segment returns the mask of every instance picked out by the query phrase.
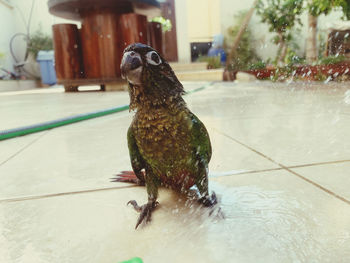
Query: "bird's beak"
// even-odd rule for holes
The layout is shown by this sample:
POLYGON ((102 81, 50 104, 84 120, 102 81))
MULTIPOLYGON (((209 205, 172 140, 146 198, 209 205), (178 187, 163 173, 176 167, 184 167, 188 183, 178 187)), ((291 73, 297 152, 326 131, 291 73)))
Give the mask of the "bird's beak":
POLYGON ((125 52, 123 56, 120 68, 121 68, 121 75, 123 79, 128 78, 129 72, 130 72, 139 68, 143 65, 142 64, 141 58, 139 54, 135 52, 125 52))

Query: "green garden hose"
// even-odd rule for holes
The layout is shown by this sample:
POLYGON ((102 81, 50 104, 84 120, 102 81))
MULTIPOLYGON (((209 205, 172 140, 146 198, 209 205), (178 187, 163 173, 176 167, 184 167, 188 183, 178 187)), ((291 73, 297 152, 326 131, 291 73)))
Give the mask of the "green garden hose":
MULTIPOLYGON (((129 109, 129 105, 125 105, 116 107, 102 110, 73 116, 59 119, 51 121, 17 128, 1 131, 0 132, 0 141, 8 139, 26 135, 51 129, 78 122, 95 118, 105 116, 110 114, 115 113, 121 112, 129 109)), ((211 85, 211 84, 206 85, 208 86, 203 86, 199 88, 190 91, 185 94, 189 94, 200 91, 211 85)))

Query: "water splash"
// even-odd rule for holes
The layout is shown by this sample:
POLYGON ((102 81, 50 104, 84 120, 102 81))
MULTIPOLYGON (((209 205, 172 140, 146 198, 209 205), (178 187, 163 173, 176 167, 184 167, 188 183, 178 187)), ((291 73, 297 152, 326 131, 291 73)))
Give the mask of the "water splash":
POLYGON ((323 82, 326 84, 333 78, 330 76, 323 82))
POLYGON ((238 174, 240 174, 248 171, 246 170, 229 170, 231 171, 218 172, 214 171, 210 171, 209 177, 213 178, 217 177, 228 176, 238 174))
POLYGON ((350 90, 347 90, 344 95, 344 100, 345 104, 346 104, 350 105, 350 90))
MULTIPOLYGON (((163 203, 163 211, 177 216, 166 221, 166 227, 157 225, 152 228, 157 227, 157 231, 153 229, 152 233, 159 232, 159 236, 166 235, 168 239, 166 244, 160 243, 156 253, 145 259, 153 262, 156 257, 160 263, 165 258, 164 251, 167 251, 166 256, 172 258, 176 262, 186 262, 186 258, 197 258, 199 262, 233 262, 229 260, 235 258, 234 262, 258 262, 279 262, 325 262, 333 256, 328 249, 327 245, 318 239, 314 232, 319 223, 309 212, 312 205, 293 196, 289 196, 283 191, 270 191, 254 186, 242 186, 230 188, 212 180, 209 187, 217 193, 221 210, 225 214, 225 219, 221 219, 215 216, 216 209, 213 216, 209 216, 209 210, 200 206, 193 200, 188 201, 175 197, 178 203, 169 205, 163 203), (175 247, 174 251, 167 250, 166 246, 175 247), (181 228, 177 227, 180 223, 181 228)), ((347 246, 347 241, 343 239, 343 247, 347 246)), ((144 231, 151 231, 145 228, 144 231)))

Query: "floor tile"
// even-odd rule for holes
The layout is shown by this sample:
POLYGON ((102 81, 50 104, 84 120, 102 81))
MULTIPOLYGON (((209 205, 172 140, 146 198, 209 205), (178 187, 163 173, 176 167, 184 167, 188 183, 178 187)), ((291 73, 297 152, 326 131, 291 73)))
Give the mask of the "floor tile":
POLYGON ((109 181, 112 176, 121 171, 131 169, 127 144, 126 133, 131 120, 129 116, 122 116, 117 114, 71 125, 52 130, 41 139, 17 156, 0 167, 0 173, 5 175, 0 182, 0 199, 11 198, 29 195, 40 195, 54 193, 116 186, 109 181))
POLYGON ((0 96, 1 112, 0 110, 1 129, 3 130, 15 128, 39 123, 72 116, 73 115, 96 111, 128 104, 128 100, 129 98, 127 92, 112 92, 108 93, 96 92, 84 92, 80 93, 64 93, 42 94, 37 94, 10 96, 0 96))
POLYGON ((0 141, 1 146, 0 155, 0 166, 7 161, 12 158, 17 154, 27 147, 29 147, 31 144, 36 142, 41 137, 46 133, 45 132, 43 132, 34 134, 28 136, 18 137, 14 139, 10 139, 5 141, 0 141))
MULTIPOLYGON (((127 91, 105 92, 82 92, 74 93, 54 92, 53 93, 47 92, 53 89, 43 89, 43 93, 26 93, 19 95, 11 95, 11 92, 3 93, 0 92, 0 106, 1 104, 0 117, 1 125, 0 130, 5 130, 39 123, 72 116, 80 114, 102 110, 125 105, 129 103, 129 96, 127 91)), ((191 91, 211 84, 207 82, 184 82, 183 84, 186 91, 191 91)))
MULTIPOLYGON (((126 134, 131 121, 132 114, 126 112, 89 121, 74 124, 50 131, 47 135, 0 168, 0 174, 9 174, 0 183, 0 199, 16 198, 26 196, 41 195, 115 186, 115 183, 110 183, 110 179, 115 174, 124 170, 131 170, 126 134)), ((209 130, 213 149, 213 155, 210 164, 210 175, 215 176, 240 172, 278 168, 278 166, 216 132, 209 130)))
POLYGON ((138 215, 132 208, 125 205, 128 200, 135 199, 141 203, 146 202, 146 190, 141 187, 56 197, 38 200, 4 203, 0 203, 0 262, 56 262, 93 263, 118 262, 137 256, 148 262, 198 262, 277 262, 348 262, 350 258, 350 251, 346 248, 350 247, 350 206, 327 194, 284 171, 275 171, 266 173, 221 177, 211 181, 210 186, 218 195, 225 219, 208 216, 209 210, 200 207, 194 202, 185 202, 185 197, 161 188, 159 201, 160 205, 154 213, 152 223, 135 231, 134 226, 138 215))
MULTIPOLYGON (((135 231, 134 228, 138 214, 125 204, 133 198, 142 204, 147 200, 146 189, 128 184, 110 183, 108 179, 118 172, 131 169, 127 146, 126 133, 132 117, 127 111, 27 136, 0 142, 0 229, 0 262, 42 262, 103 263, 118 262, 138 256, 147 262, 350 262, 350 205, 336 195, 349 199, 348 163, 330 164, 291 169, 315 183, 307 182, 277 165, 291 166, 350 159, 349 123, 348 85, 343 83, 318 84, 256 82, 252 83, 228 83, 185 83, 185 89, 191 90, 207 86, 202 90, 184 97, 191 110, 201 119, 208 129, 213 147, 213 155, 210 164, 210 191, 216 192, 225 219, 219 219, 220 212, 216 209, 209 218, 211 210, 199 207, 197 203, 167 189, 160 189, 160 205, 154 213, 152 223, 135 231), (333 195, 322 190, 317 184, 336 193, 333 195)), ((38 122, 120 105, 128 102, 128 93, 106 92, 95 93, 22 95, 18 96, 0 96, 0 115, 1 129, 38 122)))
POLYGON ((210 136, 212 145, 212 158, 209 165, 210 171, 211 176, 219 176, 225 174, 229 175, 231 174, 270 169, 280 168, 279 166, 250 150, 226 137, 212 129, 209 129, 210 136))
POLYGON ((312 163, 346 160, 350 160, 350 140, 346 140, 350 126, 350 119, 341 115, 334 116, 329 114, 315 116, 309 115, 274 118, 238 119, 229 121, 215 120, 206 120, 210 128, 213 128, 229 137, 242 143, 260 152, 276 161, 286 166, 300 165, 312 163))
MULTIPOLYGON (((237 255, 252 253, 251 263, 255 257, 260 262, 347 262, 350 258, 350 252, 347 248, 350 244, 350 205, 340 200, 286 171, 274 171, 262 173, 229 176, 216 178, 211 181, 219 184, 212 184, 218 193, 222 192, 222 206, 228 219, 232 221, 232 225, 227 235, 238 244, 231 246, 241 251, 237 255)), ((244 258, 239 262, 247 262, 244 258)))
POLYGON ((292 169, 292 170, 305 177, 328 189, 333 192, 345 198, 350 201, 350 160, 349 162, 341 163, 329 164, 313 166, 300 168, 296 168, 292 169))

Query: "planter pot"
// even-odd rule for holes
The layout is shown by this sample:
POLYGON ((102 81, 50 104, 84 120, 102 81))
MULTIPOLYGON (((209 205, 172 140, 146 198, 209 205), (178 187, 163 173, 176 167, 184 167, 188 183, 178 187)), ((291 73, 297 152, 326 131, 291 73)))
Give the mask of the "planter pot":
MULTIPOLYGON (((306 65, 296 66, 292 69, 295 71, 293 75, 294 77, 298 77, 304 80, 310 80, 315 81, 323 79, 327 79, 332 80, 338 77, 350 78, 350 62, 341 62, 341 63, 325 65, 314 65, 316 66, 306 65)), ((276 69, 270 67, 268 68, 243 71, 243 72, 254 75, 258 79, 262 80, 264 79, 268 79, 275 75, 276 69)), ((237 71, 226 71, 225 69, 224 76, 224 81, 232 81, 236 79, 237 71)))
POLYGON ((253 75, 258 79, 267 79, 274 75, 276 70, 274 69, 268 68, 270 69, 264 68, 266 69, 259 69, 244 71, 245 72, 253 75))
POLYGON ((29 53, 28 57, 27 62, 24 66, 25 71, 26 75, 29 79, 40 79, 41 77, 40 71, 40 67, 36 60, 36 59, 32 53, 29 53))
POLYGON ((350 75, 350 63, 348 62, 341 62, 343 63, 331 64, 327 65, 305 66, 300 66, 296 68, 296 75, 309 80, 319 80, 320 76, 322 76, 328 79, 332 80, 338 77, 339 76, 343 76, 350 75))

